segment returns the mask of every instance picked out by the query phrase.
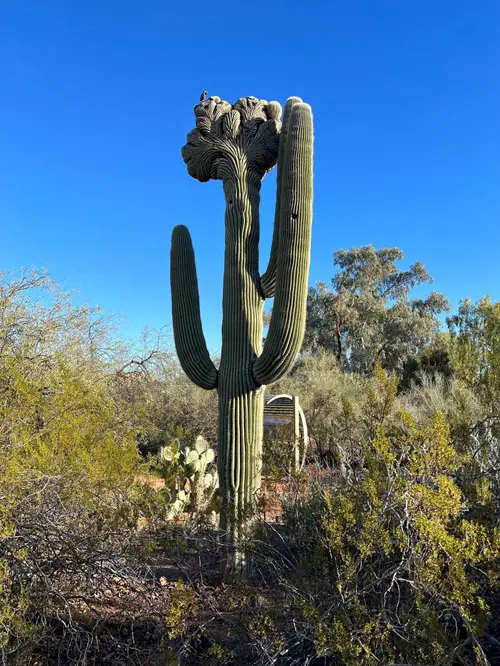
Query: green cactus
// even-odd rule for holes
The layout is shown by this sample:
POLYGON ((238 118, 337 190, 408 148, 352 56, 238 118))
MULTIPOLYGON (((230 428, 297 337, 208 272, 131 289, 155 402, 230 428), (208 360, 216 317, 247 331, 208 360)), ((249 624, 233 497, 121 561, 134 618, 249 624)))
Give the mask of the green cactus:
POLYGON ((219 485, 217 470, 214 463, 215 459, 215 452, 202 436, 198 436, 193 448, 186 445, 182 448, 177 445, 161 447, 161 460, 169 462, 175 462, 178 466, 178 477, 179 489, 170 510, 168 518, 172 518, 185 511, 199 515, 205 513, 209 510, 219 485))
POLYGON ((193 511, 199 513, 203 513, 207 511, 214 497, 216 491, 219 486, 218 475, 217 470, 214 464, 215 456, 215 452, 202 436, 198 436, 193 449, 186 447, 183 452, 183 460, 184 464, 189 470, 188 477, 190 484, 191 506, 193 511))
POLYGON ((226 234, 223 294, 222 353, 218 371, 210 359, 201 325, 197 277, 190 234, 185 226, 176 226, 172 233, 171 269, 172 311, 176 348, 182 367, 191 380, 205 389, 217 389, 219 397, 219 447, 218 464, 222 498, 221 530, 226 537, 226 575, 247 573, 247 563, 242 545, 251 522, 261 475, 263 406, 264 386, 281 378, 292 366, 302 343, 305 323, 312 215, 312 183, 313 133, 311 108, 299 98, 289 98, 281 125, 281 105, 251 97, 241 98, 233 106, 217 97, 212 97, 195 106, 196 128, 189 133, 182 154, 190 175, 203 182, 212 179, 222 179, 226 202, 225 224, 226 234), (261 180, 278 161, 277 193, 274 233, 268 268, 261 277, 259 273, 259 208, 261 180), (275 300, 266 342, 262 350, 264 299, 273 296, 275 300))

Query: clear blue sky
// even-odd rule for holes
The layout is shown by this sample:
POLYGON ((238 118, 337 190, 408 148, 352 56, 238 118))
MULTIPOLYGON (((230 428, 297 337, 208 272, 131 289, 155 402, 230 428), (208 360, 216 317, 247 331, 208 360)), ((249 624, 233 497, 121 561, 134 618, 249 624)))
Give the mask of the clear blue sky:
MULTIPOLYGON (((400 245, 408 263, 421 259, 435 279, 434 288, 447 294, 455 305, 459 297, 500 296, 500 1, 494 0, 281 0, 270 2, 128 0, 3 0, 0 4, 0 214, 2 222, 0 266, 9 271, 25 266, 45 267, 70 290, 78 290, 80 299, 124 315, 133 335, 146 326, 159 327, 170 322, 169 251, 171 227, 182 222, 191 228, 197 256, 202 312, 209 345, 216 349, 220 343, 224 204, 220 182, 201 184, 189 177, 179 153, 187 132, 194 126, 192 109, 203 89, 231 101, 250 94, 283 103, 289 95, 300 95, 314 107, 316 132, 315 203, 311 283, 332 277, 332 254, 336 249, 371 243, 377 247, 400 245)), ((275 176, 264 181, 262 212, 262 267, 266 264, 272 228, 275 176)))

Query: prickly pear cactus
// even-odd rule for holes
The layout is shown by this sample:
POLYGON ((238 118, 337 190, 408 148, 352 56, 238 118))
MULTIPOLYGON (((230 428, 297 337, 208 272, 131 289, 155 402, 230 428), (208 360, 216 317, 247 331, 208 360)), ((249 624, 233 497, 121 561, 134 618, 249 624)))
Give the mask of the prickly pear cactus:
POLYGON ((217 389, 219 397, 219 439, 218 466, 222 497, 221 531, 226 541, 225 575, 248 574, 245 550, 242 546, 252 524, 261 474, 264 386, 281 378, 292 366, 302 343, 305 323, 312 215, 313 126, 311 108, 299 98, 289 98, 281 124, 281 105, 252 97, 242 98, 232 105, 215 96, 195 106, 196 128, 189 133, 182 154, 190 175, 203 182, 214 178, 222 181, 226 202, 225 225, 226 233, 223 296, 222 350, 218 370, 210 359, 201 325, 197 277, 191 238, 186 226, 176 226, 172 233, 171 267, 172 308, 175 342, 179 359, 186 374, 197 384, 206 389, 217 389), (273 239, 268 267, 263 275, 259 275, 259 209, 261 180, 277 162, 278 167, 276 208, 273 239), (273 296, 275 300, 266 343, 262 349, 264 299, 273 296))
POLYGON ((171 508, 169 517, 171 518, 181 513, 188 512, 192 514, 205 514, 209 509, 219 485, 217 469, 215 463, 215 453, 203 437, 198 436, 193 447, 186 446, 182 447, 163 447, 161 454, 163 460, 177 463, 179 472, 179 489, 171 508))
POLYGON ((191 499, 193 510, 199 513, 206 511, 212 500, 219 485, 217 469, 214 463, 215 459, 215 453, 203 437, 198 436, 193 449, 187 447, 184 451, 184 463, 191 473, 188 477, 190 482, 191 494, 191 499))

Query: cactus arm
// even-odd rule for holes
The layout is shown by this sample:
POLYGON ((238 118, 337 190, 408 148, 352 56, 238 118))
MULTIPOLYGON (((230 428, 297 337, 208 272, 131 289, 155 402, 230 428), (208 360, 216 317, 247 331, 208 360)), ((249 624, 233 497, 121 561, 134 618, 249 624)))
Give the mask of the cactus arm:
POLYGON ((290 370, 301 347, 305 326, 312 217, 312 184, 313 130, 311 109, 308 104, 298 103, 293 105, 291 112, 286 150, 281 194, 279 242, 277 261, 275 301, 267 338, 262 355, 257 358, 253 366, 253 376, 258 384, 263 385, 276 381, 290 370))
POLYGON ((198 286, 194 254, 190 235, 187 227, 180 225, 175 227, 172 234, 171 257, 171 279, 172 313, 175 343, 179 360, 184 371, 191 380, 200 387, 208 390, 216 388, 217 384, 218 372, 210 358, 202 328, 200 312, 198 286))
POLYGON ((277 191, 275 213, 275 219, 270 257, 267 269, 260 279, 260 288, 265 298, 270 298, 274 296, 276 283, 276 278, 278 255, 278 249, 280 233, 280 210, 282 199, 283 174, 290 117, 292 108, 295 104, 303 102, 300 97, 290 97, 285 106, 281 131, 279 147, 277 174, 277 191))

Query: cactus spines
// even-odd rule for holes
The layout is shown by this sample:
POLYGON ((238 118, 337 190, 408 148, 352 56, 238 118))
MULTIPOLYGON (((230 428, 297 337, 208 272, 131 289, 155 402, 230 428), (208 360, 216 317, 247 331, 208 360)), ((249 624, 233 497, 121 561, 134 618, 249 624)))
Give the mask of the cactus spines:
POLYGON ((312 179, 313 133, 311 108, 299 98, 289 98, 281 127, 281 105, 252 97, 240 98, 233 106, 217 97, 210 97, 195 106, 196 128, 189 133, 182 154, 190 175, 202 181, 222 179, 226 202, 225 224, 226 232, 223 295, 222 351, 218 372, 210 359, 201 327, 197 281, 191 240, 186 227, 176 227, 172 235, 171 270, 173 325, 179 359, 187 375, 202 388, 217 388, 219 396, 219 447, 218 464, 223 503, 220 526, 227 536, 227 573, 243 573, 246 569, 244 550, 239 546, 246 533, 260 478, 264 385, 280 378, 291 368, 302 343, 305 321, 312 215, 312 179), (278 166, 277 194, 274 235, 268 268, 261 278, 258 267, 260 181, 277 162, 278 166), (263 310, 264 299, 274 295, 275 301, 268 336, 262 352, 263 310))

